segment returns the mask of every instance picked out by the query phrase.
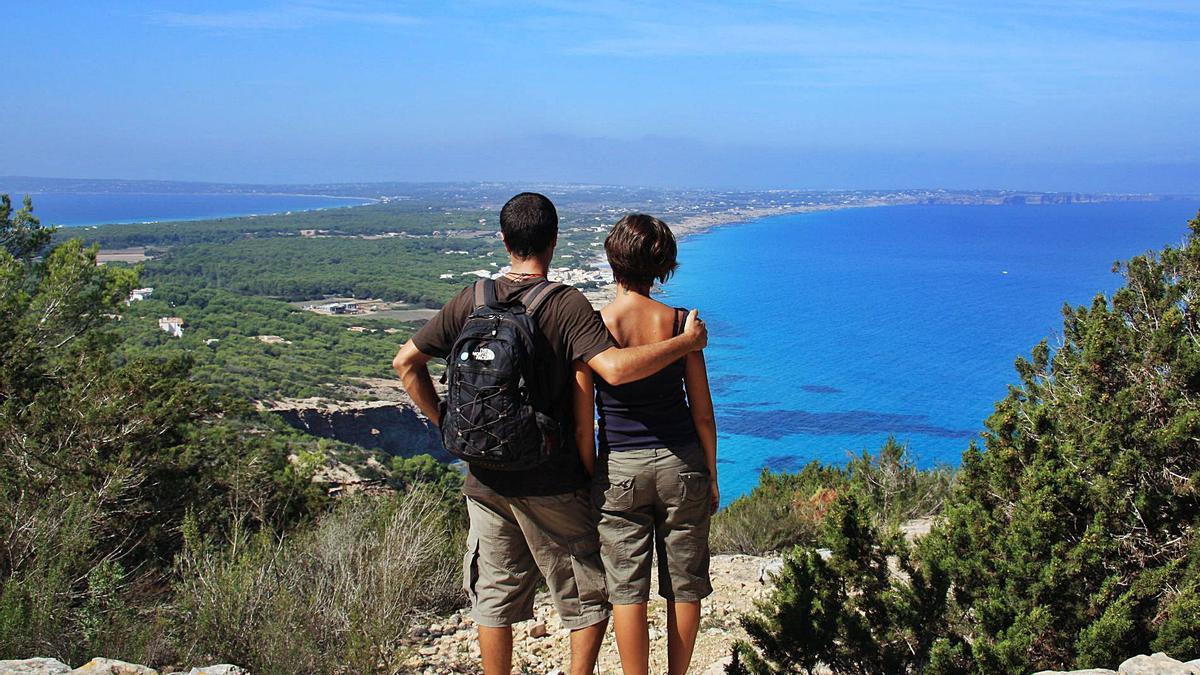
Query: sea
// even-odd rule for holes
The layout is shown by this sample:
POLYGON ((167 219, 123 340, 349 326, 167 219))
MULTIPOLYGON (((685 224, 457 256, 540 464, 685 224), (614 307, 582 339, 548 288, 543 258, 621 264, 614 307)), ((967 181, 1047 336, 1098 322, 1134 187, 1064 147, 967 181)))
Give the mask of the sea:
POLYGON ((1112 263, 1184 241, 1200 201, 1163 201, 1057 205, 953 206, 901 206, 847 209, 775 217, 722 227, 680 242, 678 274, 663 288, 668 304, 699 309, 711 332, 706 361, 717 413, 719 478, 724 504, 753 488, 762 469, 796 471, 812 460, 843 465, 852 454, 878 450, 891 435, 906 445, 919 466, 956 465, 972 440, 979 440, 984 421, 1017 378, 1013 363, 1045 338, 1053 348, 1061 341, 1063 304, 1090 304, 1098 293, 1109 294, 1123 283, 1112 263))
MULTIPOLYGON (((370 199, 315 195, 276 194, 150 193, 88 193, 41 192, 30 193, 35 214, 43 224, 68 227, 120 223, 137 223, 194 220, 343 207, 373 203, 370 199)), ((13 193, 12 198, 18 208, 25 193, 13 193)))

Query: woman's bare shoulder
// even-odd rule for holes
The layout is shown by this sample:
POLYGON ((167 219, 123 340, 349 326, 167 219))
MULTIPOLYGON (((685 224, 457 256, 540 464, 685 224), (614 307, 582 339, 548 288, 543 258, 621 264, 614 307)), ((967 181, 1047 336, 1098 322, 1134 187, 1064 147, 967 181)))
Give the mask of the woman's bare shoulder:
POLYGON ((676 309, 657 300, 643 297, 637 302, 612 302, 601 310, 602 319, 611 332, 625 343, 636 344, 657 341, 671 337, 676 321, 676 309))

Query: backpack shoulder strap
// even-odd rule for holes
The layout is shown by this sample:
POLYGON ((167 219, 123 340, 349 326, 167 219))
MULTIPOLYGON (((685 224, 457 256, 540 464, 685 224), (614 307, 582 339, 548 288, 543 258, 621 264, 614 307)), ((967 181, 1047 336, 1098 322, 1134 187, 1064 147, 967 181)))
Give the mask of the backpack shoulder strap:
POLYGON ((498 307, 499 305, 497 298, 494 279, 485 279, 481 278, 474 283, 474 308, 479 309, 485 307, 498 307))
POLYGON ((558 282, 542 281, 528 291, 522 304, 524 305, 526 313, 532 316, 536 317, 536 312, 552 294, 560 289, 565 288, 565 284, 558 282))

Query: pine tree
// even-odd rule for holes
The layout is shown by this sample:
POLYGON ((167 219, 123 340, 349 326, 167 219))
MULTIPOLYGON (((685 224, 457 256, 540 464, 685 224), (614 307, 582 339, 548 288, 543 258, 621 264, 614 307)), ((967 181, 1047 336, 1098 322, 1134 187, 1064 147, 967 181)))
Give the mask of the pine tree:
POLYGON ((13 214, 11 197, 3 193, 0 197, 0 243, 11 256, 20 260, 27 261, 38 255, 49 245, 54 229, 42 226, 39 219, 33 215, 32 200, 27 194, 23 201, 23 207, 13 214))
POLYGON ((971 658, 986 672, 1017 672, 1034 668, 1110 665, 1131 654, 1157 649, 1186 654, 1196 649, 1200 626, 1196 610, 1200 468, 1200 314, 1194 302, 1200 287, 1200 216, 1184 246, 1137 257, 1118 267, 1127 282, 1108 300, 1099 295, 1089 307, 1064 308, 1064 342, 1053 351, 1044 341, 1016 365, 1021 384, 1012 388, 986 423, 985 451, 971 450, 964 456, 958 492, 931 553, 945 562, 955 586, 949 617, 971 641, 971 658))
POLYGON ((1062 344, 1053 350, 1043 341, 1015 365, 1019 379, 985 422, 984 450, 973 445, 964 453, 955 488, 940 523, 910 557, 891 539, 873 531, 852 501, 833 511, 825 544, 834 552, 827 562, 811 551, 792 555, 772 597, 746 625, 755 646, 739 645, 735 672, 759 674, 810 671, 818 661, 840 672, 1019 673, 1068 667, 1111 666, 1136 653, 1164 651, 1191 659, 1200 654, 1200 313, 1195 303, 1200 287, 1200 215, 1183 246, 1133 258, 1114 269, 1124 274, 1126 284, 1109 299, 1099 295, 1089 307, 1065 307, 1062 344), (903 574, 889 575, 881 560, 895 554, 903 574))
POLYGON ((233 518, 254 524, 270 522, 286 511, 291 516, 310 494, 309 478, 288 472, 287 451, 234 426, 235 411, 209 396, 190 376, 191 361, 185 354, 166 358, 119 359, 114 325, 136 280, 136 271, 96 264, 96 251, 73 239, 47 250, 48 233, 31 214, 30 202, 12 218, 7 196, 0 203, 0 341, 0 659, 48 653, 72 661, 88 657, 86 640, 114 626, 115 589, 124 584, 148 588, 160 583, 182 542, 179 531, 185 512, 191 511, 201 524, 215 529, 233 518))

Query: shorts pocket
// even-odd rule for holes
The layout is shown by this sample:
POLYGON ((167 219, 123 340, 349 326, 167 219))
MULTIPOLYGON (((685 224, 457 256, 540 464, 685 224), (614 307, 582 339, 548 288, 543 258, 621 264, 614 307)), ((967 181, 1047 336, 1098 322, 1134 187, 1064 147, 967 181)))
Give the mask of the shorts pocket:
POLYGON ((710 482, 708 474, 704 472, 688 471, 680 474, 683 502, 691 502, 705 499, 709 496, 710 488, 710 482))
POLYGON ((581 607, 584 614, 591 608, 605 604, 607 600, 604 569, 600 554, 600 542, 596 535, 587 535, 568 542, 572 568, 581 607))
POLYGON ((627 511, 632 509, 634 505, 635 487, 633 478, 610 480, 607 488, 603 493, 600 505, 602 509, 610 511, 627 511))
POLYGON ((477 597, 475 589, 479 579, 478 555, 479 549, 479 540, 474 531, 469 531, 467 541, 467 550, 463 558, 463 588, 473 606, 477 597))

